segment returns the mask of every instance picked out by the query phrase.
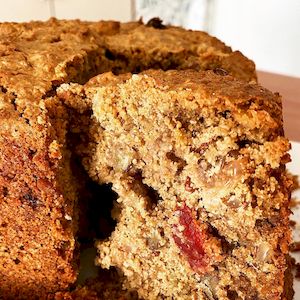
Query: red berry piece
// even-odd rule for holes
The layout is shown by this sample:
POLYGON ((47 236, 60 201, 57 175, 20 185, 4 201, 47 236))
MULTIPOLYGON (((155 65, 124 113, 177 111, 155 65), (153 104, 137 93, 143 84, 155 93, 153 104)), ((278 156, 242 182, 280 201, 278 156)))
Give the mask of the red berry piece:
POLYGON ((188 261, 192 269, 196 272, 200 273, 204 273, 211 270, 211 264, 222 259, 220 253, 221 251, 220 242, 208 232, 208 226, 200 221, 196 219, 196 212, 188 207, 185 205, 177 210, 179 214, 179 223, 184 230, 179 230, 179 226, 175 226, 174 229, 173 238, 176 244, 188 261))

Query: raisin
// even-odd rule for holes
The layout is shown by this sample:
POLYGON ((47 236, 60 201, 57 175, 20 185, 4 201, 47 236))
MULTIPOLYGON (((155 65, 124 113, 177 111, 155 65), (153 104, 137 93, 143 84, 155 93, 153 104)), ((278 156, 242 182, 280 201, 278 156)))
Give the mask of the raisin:
POLYGON ((36 209, 39 205, 39 199, 34 196, 30 193, 26 193, 23 197, 24 202, 25 202, 34 209, 36 209))
POLYGON ((226 110, 219 113, 219 116, 220 114, 223 118, 227 119, 230 118, 231 114, 231 111, 230 110, 226 110))
POLYGON ((55 37, 51 39, 50 43, 57 43, 61 41, 61 37, 59 36, 57 37, 55 37))
POLYGON ((202 117, 199 117, 198 122, 201 124, 203 124, 205 121, 204 117, 200 116, 202 117))
POLYGON ((5 94, 6 92, 7 94, 7 89, 3 86, 0 85, 0 91, 5 94))
POLYGON ((166 27, 166 26, 162 24, 162 20, 161 19, 156 17, 157 18, 153 18, 148 21, 146 25, 148 27, 152 27, 156 29, 165 29, 166 27))
POLYGON ((213 71, 214 73, 221 76, 225 76, 228 75, 228 72, 225 70, 221 68, 215 68, 213 71))
POLYGON ((8 195, 8 188, 7 187, 3 187, 3 192, 2 193, 4 197, 7 197, 8 195))

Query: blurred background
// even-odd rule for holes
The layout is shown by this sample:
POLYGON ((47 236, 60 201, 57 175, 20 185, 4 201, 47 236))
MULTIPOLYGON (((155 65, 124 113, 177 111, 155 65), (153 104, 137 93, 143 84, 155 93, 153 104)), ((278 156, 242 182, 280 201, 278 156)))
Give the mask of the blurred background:
POLYGON ((204 30, 219 38, 235 50, 240 50, 247 56, 255 61, 257 69, 291 76, 300 77, 300 0, 294 0, 164 0, 25 0, 10 0, 1 6, 0 21, 14 21, 45 20, 52 16, 67 19, 78 18, 88 20, 111 19, 123 21, 138 20, 141 16, 145 22, 152 17, 159 16, 165 23, 178 25, 191 29, 204 30))

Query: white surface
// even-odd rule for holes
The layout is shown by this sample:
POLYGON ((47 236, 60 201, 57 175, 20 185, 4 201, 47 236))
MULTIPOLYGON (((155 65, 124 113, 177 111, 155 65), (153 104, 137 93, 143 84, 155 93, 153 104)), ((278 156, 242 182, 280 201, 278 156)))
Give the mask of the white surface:
MULTIPOLYGON (((294 175, 298 175, 300 180, 300 143, 292 142, 292 148, 291 152, 292 162, 288 164, 288 168, 294 175)), ((295 241, 300 241, 300 205, 298 205, 293 211, 294 215, 291 218, 297 222, 297 224, 293 233, 293 237, 295 241)), ((295 296, 294 298, 295 300, 299 300, 300 298, 300 280, 295 278, 294 283, 295 296)), ((300 200, 300 189, 298 189, 292 196, 292 197, 298 199, 296 200, 300 200)), ((300 254, 298 251, 297 253, 293 253, 292 256, 296 258, 297 262, 300 262, 300 254)))
POLYGON ((300 77, 300 61, 299 57, 300 47, 300 0, 289 0, 287 1, 277 0, 214 0, 214 8, 212 14, 212 21, 211 34, 215 35, 236 50, 240 50, 247 56, 256 62, 257 69, 299 77, 300 77))

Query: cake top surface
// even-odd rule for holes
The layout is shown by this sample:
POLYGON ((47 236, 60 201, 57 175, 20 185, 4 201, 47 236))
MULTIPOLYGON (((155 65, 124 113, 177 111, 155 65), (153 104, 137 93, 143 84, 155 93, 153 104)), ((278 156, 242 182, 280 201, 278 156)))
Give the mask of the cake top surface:
POLYGON ((30 101, 40 97, 46 92, 51 90, 52 86, 64 81, 72 79, 72 75, 78 74, 74 69, 73 74, 68 74, 67 69, 71 69, 68 63, 75 66, 83 61, 87 51, 94 50, 103 34, 109 34, 115 31, 119 24, 115 22, 96 22, 92 23, 77 21, 59 21, 51 18, 48 22, 12 23, 4 23, 0 24, 0 71, 0 83, 6 90, 11 91, 17 94, 18 98, 26 98, 30 101))
MULTIPOLYGON (((43 124, 44 129, 48 128, 47 105, 51 104, 51 97, 56 95, 56 88, 64 83, 73 82, 83 83, 95 75, 112 70, 116 73, 137 72, 151 68, 173 69, 171 68, 204 70, 221 68, 233 75, 249 81, 256 78, 254 64, 238 52, 234 52, 218 40, 202 32, 194 32, 175 27, 157 26, 153 24, 144 25, 140 22, 121 23, 112 21, 84 22, 77 20, 61 20, 51 19, 46 22, 12 23, 0 23, 0 109, 1 117, 14 123, 16 118, 24 124, 40 128, 43 124)), ((72 103, 77 106, 82 104, 72 103)))
MULTIPOLYGON (((192 70, 183 70, 179 71, 171 70, 167 71, 157 70, 148 70, 136 75, 124 74, 116 76, 111 73, 102 74, 91 79, 85 86, 88 91, 93 91, 102 86, 110 87, 114 88, 123 84, 128 85, 140 86, 144 89, 149 88, 154 88, 166 93, 177 93, 181 96, 180 105, 185 106, 192 109, 195 102, 200 107, 204 105, 214 106, 228 110, 233 109, 237 112, 248 114, 250 118, 252 111, 257 113, 251 117, 257 117, 257 123, 259 119, 259 111, 264 112, 260 117, 266 122, 268 121, 277 123, 276 127, 282 125, 282 117, 281 98, 278 94, 274 94, 256 83, 247 83, 224 73, 220 75, 218 71, 206 71, 199 72, 192 70)), ((158 101, 172 101, 172 97, 167 98, 162 98, 158 101)))
POLYGON ((200 53, 205 51, 218 52, 224 55, 232 52, 231 48, 227 46, 222 42, 216 38, 211 36, 205 32, 188 30, 178 27, 168 26, 158 27, 154 27, 147 25, 145 26, 141 23, 134 22, 121 25, 120 32, 116 39, 113 35, 107 39, 110 44, 114 44, 114 46, 119 48, 122 47, 130 49, 130 45, 134 48, 142 48, 151 50, 160 49, 160 51, 166 50, 170 52, 179 52, 184 50, 192 52, 196 52, 200 53))
MULTIPOLYGON (((98 51, 98 59, 102 59, 100 48, 119 53, 119 59, 127 60, 138 52, 149 54, 153 56, 182 55, 186 58, 190 56, 202 61, 209 61, 209 65, 201 64, 201 68, 209 68, 213 67, 211 60, 226 60, 232 53, 231 49, 218 40, 203 32, 189 31, 175 27, 154 28, 138 22, 134 22, 121 24, 113 21, 85 22, 77 20, 70 21, 51 19, 46 22, 12 23, 0 23, 0 30, 0 85, 6 90, 12 91, 17 94, 18 98, 24 98, 30 100, 38 98, 59 84, 65 82, 87 80, 81 78, 79 73, 90 72, 90 77, 96 73, 88 69, 92 69, 95 62, 87 60, 87 54, 93 51, 98 51), (123 58, 125 52, 128 58, 123 58)), ((247 79, 255 78, 255 69, 253 63, 241 55, 235 55, 232 65, 236 64, 237 70, 232 71, 243 77, 247 73, 247 79)), ((182 68, 194 67, 195 59, 188 64, 182 68)))

